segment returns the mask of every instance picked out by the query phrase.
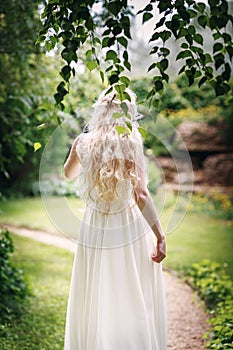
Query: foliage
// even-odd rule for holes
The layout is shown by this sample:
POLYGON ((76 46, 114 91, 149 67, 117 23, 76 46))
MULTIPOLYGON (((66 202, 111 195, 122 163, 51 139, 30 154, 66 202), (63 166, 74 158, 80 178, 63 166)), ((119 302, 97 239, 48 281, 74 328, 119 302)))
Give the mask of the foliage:
POLYGON ((69 196, 73 197, 76 195, 77 189, 77 184, 74 184, 76 183, 71 181, 67 181, 64 179, 60 180, 56 178, 50 178, 52 179, 45 180, 40 182, 40 188, 37 182, 32 187, 32 192, 34 196, 44 195, 49 196, 47 195, 54 196, 69 196))
MULTIPOLYGON (((150 2, 135 15, 142 16, 142 23, 153 21, 154 31, 149 41, 154 45, 149 55, 156 55, 155 62, 150 65, 148 72, 153 71, 152 86, 146 98, 153 98, 153 105, 157 108, 164 86, 169 80, 167 72, 171 52, 165 45, 171 37, 176 39, 179 50, 175 60, 183 60, 183 65, 178 74, 185 73, 190 87, 197 78, 200 86, 209 81, 214 88, 216 95, 224 95, 230 90, 229 81, 231 74, 230 62, 233 56, 233 47, 230 29, 232 18, 226 0, 209 0, 207 4, 190 0, 175 1, 167 0, 155 0, 150 2), (201 33, 202 29, 209 29, 212 34, 212 52, 205 52, 203 48, 203 37, 201 33), (159 9, 160 17, 156 22, 154 12, 156 8, 159 9), (196 26, 192 25, 196 19, 196 26)), ((44 43, 47 50, 51 50, 61 43, 63 48, 61 55, 66 63, 62 68, 60 73, 63 79, 58 86, 54 96, 57 104, 64 109, 63 98, 68 92, 68 86, 71 76, 76 74, 72 65, 80 60, 80 52, 84 47, 86 51, 85 64, 90 71, 97 68, 103 82, 106 74, 109 85, 115 88, 116 94, 123 100, 130 98, 125 91, 130 82, 129 78, 124 74, 131 69, 128 47, 131 36, 131 30, 133 19, 131 7, 127 0, 117 1, 106 1, 102 3, 96 0, 91 0, 84 2, 65 2, 61 0, 54 1, 50 0, 44 8, 42 16, 43 28, 40 32, 37 43, 44 43), (102 5, 101 10, 96 11, 96 4, 102 5)))
MULTIPOLYGON (((35 170, 39 162, 40 153, 34 153, 33 147, 33 143, 39 139, 42 144, 51 132, 54 126, 51 117, 54 111, 54 106, 50 95, 58 81, 55 74, 48 70, 48 60, 40 52, 39 48, 35 46, 36 34, 40 28, 40 24, 38 12, 38 5, 41 1, 14 1, 2 1, 0 7, 0 15, 1 19, 0 30, 1 45, 0 52, 0 129, 0 178, 1 182, 0 191, 6 193, 7 188, 11 188, 16 181, 21 184, 13 189, 21 192, 21 186, 25 193, 30 193, 30 183, 37 175, 35 170)), ((57 66, 53 61, 54 67, 57 66)))
POLYGON ((229 277, 225 272, 222 266, 209 260, 205 260, 200 263, 193 264, 189 272, 189 281, 194 289, 196 290, 200 296, 205 302, 208 308, 211 312, 211 317, 209 321, 211 325, 210 331, 206 334, 206 338, 209 339, 207 345, 207 349, 220 349, 225 350, 232 347, 233 341, 233 299, 232 294, 233 284, 229 277))
POLYGON ((13 258, 15 263, 23 269, 30 283, 30 287, 33 291, 33 295, 28 298, 27 303, 23 316, 13 323, 6 323, 0 330, 0 348, 6 350, 40 350, 44 349, 49 350, 62 350, 64 341, 64 334, 65 318, 68 296, 71 269, 72 267, 73 254, 62 249, 47 245, 15 235, 14 240, 16 250, 13 258))
POLYGON ((229 224, 233 219, 233 197, 232 195, 212 190, 211 192, 205 193, 200 191, 192 195, 192 201, 189 206, 189 210, 196 212, 204 212, 209 215, 224 219, 229 220, 229 224))
POLYGON ((14 251, 14 247, 12 239, 8 230, 4 229, 0 229, 0 316, 1 314, 0 321, 2 325, 5 321, 9 322, 16 315, 18 316, 22 310, 22 303, 27 295, 28 293, 28 289, 25 284, 23 275, 21 269, 14 267, 10 260, 10 256, 14 251))

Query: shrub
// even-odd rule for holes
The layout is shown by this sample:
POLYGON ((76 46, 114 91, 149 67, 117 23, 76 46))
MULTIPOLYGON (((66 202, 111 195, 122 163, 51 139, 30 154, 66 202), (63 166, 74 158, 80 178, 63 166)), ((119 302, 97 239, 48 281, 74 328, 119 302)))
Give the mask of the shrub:
POLYGON ((25 298, 29 291, 24 281, 22 270, 13 266, 10 260, 10 256, 14 251, 14 247, 12 239, 8 230, 4 229, 0 229, 0 321, 2 325, 6 321, 10 321, 14 316, 18 316, 22 310, 23 304, 22 302, 25 298))
POLYGON ((192 200, 188 209, 194 212, 205 212, 205 213, 220 219, 229 220, 233 220, 233 195, 219 192, 213 190, 207 193, 205 193, 200 191, 192 194, 192 200))
POLYGON ((205 301, 206 305, 210 312, 211 317, 209 320, 211 327, 210 331, 204 337, 209 340, 206 345, 207 349, 216 349, 225 350, 233 348, 233 298, 232 294, 233 286, 231 279, 225 272, 221 265, 207 260, 202 261, 204 262, 193 264, 189 272, 189 282, 193 288, 197 291, 200 297, 205 301))

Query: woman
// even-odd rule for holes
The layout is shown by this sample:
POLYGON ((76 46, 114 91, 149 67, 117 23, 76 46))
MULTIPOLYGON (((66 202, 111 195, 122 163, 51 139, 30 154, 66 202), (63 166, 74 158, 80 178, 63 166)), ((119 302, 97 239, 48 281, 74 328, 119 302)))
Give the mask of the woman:
POLYGON ((166 246, 165 237, 155 210, 152 199, 148 191, 141 136, 136 121, 137 112, 135 94, 127 89, 130 100, 124 101, 124 114, 121 103, 113 91, 109 93, 103 92, 94 106, 94 111, 89 123, 89 132, 79 135, 74 142, 64 168, 65 176, 70 179, 78 177, 80 195, 87 204, 77 240, 78 244, 73 267, 67 313, 65 337, 65 350, 166 350, 166 315, 161 262, 166 257, 166 246))

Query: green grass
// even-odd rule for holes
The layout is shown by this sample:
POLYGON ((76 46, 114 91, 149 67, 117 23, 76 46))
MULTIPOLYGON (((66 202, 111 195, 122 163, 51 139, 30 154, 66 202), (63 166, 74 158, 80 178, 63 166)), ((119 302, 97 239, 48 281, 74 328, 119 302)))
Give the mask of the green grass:
POLYGON ((64 203, 70 208, 72 213, 80 219, 82 214, 83 203, 77 198, 51 197, 46 197, 46 209, 40 197, 36 197, 34 198, 10 199, 0 203, 0 224, 7 224, 15 226, 20 226, 27 227, 33 229, 43 230, 49 232, 57 234, 59 232, 54 223, 51 219, 51 214, 50 210, 51 207, 55 208, 58 217, 62 217, 62 213, 64 212, 64 203))
POLYGON ((190 267, 191 263, 199 262, 204 259, 208 259, 223 264, 227 264, 226 272, 233 278, 233 258, 232 254, 233 242, 232 225, 229 225, 227 221, 218 219, 202 214, 187 213, 184 219, 175 231, 169 235, 167 237, 168 254, 166 260, 164 261, 164 265, 176 270, 184 270, 190 267))
MULTIPOLYGON (((187 212, 183 220, 173 233, 167 235, 168 255, 164 263, 164 265, 176 270, 184 270, 189 267, 192 263, 200 261, 207 258, 222 264, 224 263, 228 264, 227 271, 233 279, 233 265, 232 250, 233 246, 232 221, 227 221, 222 219, 218 219, 203 212, 197 213, 187 212)), ((55 233, 58 232, 50 220, 43 206, 41 199, 39 198, 30 198, 10 200, 5 202, 1 205, 0 223, 5 223, 39 229, 55 233)), ((66 198, 67 202, 73 212, 80 218, 83 204, 78 198, 66 198)), ((56 210, 61 212, 61 218, 64 203, 62 198, 54 197, 50 199, 53 207, 56 207, 56 210)), ((167 222, 171 212, 169 208, 163 211, 161 222, 163 227, 166 227, 167 222)))
POLYGON ((65 250, 42 244, 32 240, 16 236, 13 236, 15 245, 14 262, 23 269, 34 295, 30 297, 24 313, 20 319, 13 324, 8 324, 1 328, 0 335, 0 350, 63 350, 65 318, 73 258, 73 254, 66 252, 65 250))

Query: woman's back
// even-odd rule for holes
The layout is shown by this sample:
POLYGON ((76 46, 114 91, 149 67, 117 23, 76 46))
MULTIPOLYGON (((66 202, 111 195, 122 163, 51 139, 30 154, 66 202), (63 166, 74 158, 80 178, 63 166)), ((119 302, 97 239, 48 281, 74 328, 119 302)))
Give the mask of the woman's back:
POLYGON ((144 163, 141 139, 138 131, 133 130, 131 134, 118 135, 115 126, 110 126, 103 134, 102 128, 89 133, 81 134, 77 142, 76 151, 81 164, 81 170, 79 174, 79 193, 82 199, 89 205, 101 212, 111 212, 126 207, 134 198, 134 190, 137 185, 139 177, 138 174, 139 168, 144 168, 144 163))

